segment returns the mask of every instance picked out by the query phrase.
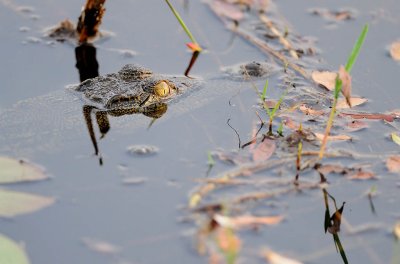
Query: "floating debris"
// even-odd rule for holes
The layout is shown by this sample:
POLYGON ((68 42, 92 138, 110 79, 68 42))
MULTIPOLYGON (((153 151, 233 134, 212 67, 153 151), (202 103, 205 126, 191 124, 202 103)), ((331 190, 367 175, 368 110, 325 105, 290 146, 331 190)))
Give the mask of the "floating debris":
POLYGON ((132 145, 128 147, 127 146, 127 150, 128 154, 135 156, 152 156, 158 153, 159 152, 159 148, 155 146, 149 145, 132 145))
POLYGON ((125 185, 139 185, 144 183, 148 181, 148 178, 140 177, 125 177, 124 179, 123 177, 122 183, 125 185))
POLYGON ((96 239, 85 237, 81 239, 85 246, 87 247, 91 250, 105 255, 114 255, 119 253, 122 249, 108 242, 96 239))

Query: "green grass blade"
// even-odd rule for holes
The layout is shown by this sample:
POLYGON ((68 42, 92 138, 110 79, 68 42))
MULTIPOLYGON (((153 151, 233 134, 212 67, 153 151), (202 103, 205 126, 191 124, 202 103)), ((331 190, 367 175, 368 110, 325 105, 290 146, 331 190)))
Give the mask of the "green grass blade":
POLYGON ((265 83, 261 97, 262 102, 263 101, 265 100, 268 87, 268 78, 265 83))
POLYGON ((177 12, 169 1, 170 0, 165 0, 168 5, 173 13, 184 30, 193 43, 199 44, 198 43, 195 39, 181 17, 180 16, 178 12, 177 12))
POLYGON ((286 96, 287 90, 281 95, 281 96, 279 100, 275 105, 272 111, 270 111, 270 116, 269 114, 270 118, 272 118, 273 119, 275 115, 275 114, 282 102, 285 96, 286 96))
POLYGON ((364 42, 369 29, 369 25, 367 24, 366 24, 363 29, 357 41, 354 46, 352 51, 348 59, 347 63, 345 67, 346 71, 350 73, 351 70, 359 54, 361 48, 364 42))

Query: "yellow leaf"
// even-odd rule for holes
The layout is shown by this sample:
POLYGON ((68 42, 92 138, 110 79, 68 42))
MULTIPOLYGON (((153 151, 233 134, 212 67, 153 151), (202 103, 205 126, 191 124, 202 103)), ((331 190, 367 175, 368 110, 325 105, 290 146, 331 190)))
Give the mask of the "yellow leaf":
POLYGON ((400 145, 400 138, 394 131, 392 134, 391 132, 391 137, 394 142, 399 145, 400 145))
POLYGON ((196 207, 199 203, 201 201, 201 197, 200 194, 196 193, 197 194, 192 195, 189 202, 189 207, 192 208, 196 207))

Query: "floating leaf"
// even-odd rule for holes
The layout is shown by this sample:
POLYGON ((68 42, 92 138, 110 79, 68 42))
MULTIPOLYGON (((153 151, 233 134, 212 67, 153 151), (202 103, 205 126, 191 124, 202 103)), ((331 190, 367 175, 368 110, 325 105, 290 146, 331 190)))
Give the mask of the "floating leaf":
MULTIPOLYGON (((363 104, 368 101, 366 98, 351 97, 353 98, 349 98, 351 106, 353 107, 356 106, 363 104)), ((346 99, 339 98, 336 107, 338 109, 346 109, 350 108, 348 104, 346 99)))
POLYGON ((86 237, 84 237, 83 239, 82 237, 82 242, 91 250, 96 252, 99 253, 107 255, 114 255, 120 252, 121 250, 120 248, 108 242, 86 237))
POLYGON ((344 174, 347 173, 347 168, 344 167, 339 164, 326 164, 317 168, 318 172, 323 173, 321 174, 326 175, 330 173, 344 174))
POLYGON ((232 229, 220 227, 222 228, 218 228, 216 237, 218 245, 221 250, 224 254, 226 259, 226 263, 232 264, 235 263, 238 254, 241 247, 241 241, 237 235, 231 230, 232 229))
POLYGON ((266 250, 263 252, 263 256, 265 257, 269 264, 302 264, 302 262, 286 257, 275 252, 271 250, 266 250))
POLYGON ((393 59, 397 61, 400 61, 400 41, 395 41, 397 42, 392 43, 390 47, 390 54, 393 59))
POLYGON ((35 181, 49 179, 45 172, 43 168, 37 165, 24 160, 19 160, 7 157, 0 157, 0 184, 9 183, 21 182, 28 181, 35 181))
POLYGON ((292 121, 294 120, 288 117, 286 117, 283 123, 285 126, 292 130, 296 130, 295 131, 299 129, 299 124, 294 121, 292 121))
POLYGON ((250 162, 250 158, 241 156, 237 151, 226 151, 218 150, 212 152, 212 157, 219 160, 227 163, 233 165, 240 165, 245 163, 250 162))
POLYGON ((360 119, 379 120, 384 120, 388 122, 393 122, 396 117, 397 116, 393 114, 389 114, 371 113, 360 112, 354 113, 346 113, 342 112, 338 115, 341 116, 350 116, 355 119, 360 119))
POLYGON ((12 240, 5 236, 1 234, 0 235, 0 263, 3 264, 28 264, 30 263, 28 258, 23 248, 12 240))
POLYGON ((368 128, 368 124, 366 122, 355 120, 352 121, 346 124, 346 126, 349 130, 351 132, 355 132, 363 129, 368 128))
POLYGON ((391 132, 391 137, 393 141, 394 142, 399 145, 400 145, 400 138, 394 131, 392 134, 391 132))
POLYGON ((334 90, 335 86, 336 78, 337 78, 337 74, 336 72, 324 71, 313 71, 311 76, 314 81, 320 85, 324 87, 330 91, 334 90))
POLYGON ((261 142, 253 149, 252 150, 252 156, 253 160, 257 162, 260 161, 265 161, 269 159, 272 155, 274 152, 276 148, 276 144, 275 141, 267 138, 266 138, 261 142))
POLYGON ((387 159, 386 163, 387 169, 391 172, 395 173, 396 172, 400 172, 400 156, 391 156, 387 159))
POLYGON ((346 71, 345 67, 341 65, 339 69, 339 78, 341 79, 342 83, 342 87, 341 91, 346 100, 347 105, 351 108, 352 107, 351 96, 351 90, 352 86, 351 82, 352 82, 350 74, 346 71))
POLYGON ((314 15, 316 15, 320 16, 326 20, 328 20, 341 21, 354 19, 355 15, 353 11, 349 10, 339 10, 337 11, 329 10, 322 8, 314 8, 309 11, 314 15))
POLYGON ((371 172, 365 171, 360 170, 353 174, 348 175, 348 179, 357 180, 361 180, 376 179, 375 174, 371 172))
MULTIPOLYGON (((331 141, 345 141, 350 140, 353 138, 347 135, 337 135, 331 136, 333 135, 329 136, 328 135, 328 140, 331 141)), ((315 133, 316 138, 322 141, 324 137, 324 134, 320 133, 315 133)))
POLYGON ((218 0, 213 0, 215 1, 210 1, 209 4, 212 10, 220 17, 225 17, 232 20, 237 21, 243 20, 244 16, 243 12, 240 8, 240 7, 224 1, 218 0))
POLYGON ((321 116, 325 114, 326 113, 322 110, 317 110, 313 109, 310 107, 304 104, 302 104, 301 106, 300 104, 299 110, 303 112, 304 114, 314 116, 321 116))
POLYGON ((234 217, 230 217, 217 214, 214 217, 214 219, 219 225, 224 227, 238 229, 246 227, 253 227, 259 225, 275 225, 281 222, 285 218, 282 216, 271 216, 261 217, 249 215, 246 215, 234 217))
POLYGON ((56 200, 53 198, 30 194, 5 190, 0 190, 0 217, 12 217, 23 214, 31 213, 52 205, 56 200))

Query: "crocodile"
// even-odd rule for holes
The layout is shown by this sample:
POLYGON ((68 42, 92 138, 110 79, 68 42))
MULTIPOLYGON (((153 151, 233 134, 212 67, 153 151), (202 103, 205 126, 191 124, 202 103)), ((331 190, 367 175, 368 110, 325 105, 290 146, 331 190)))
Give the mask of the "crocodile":
POLYGON ((199 87, 202 82, 201 79, 182 76, 155 74, 151 70, 141 66, 133 64, 128 64, 116 73, 112 73, 86 80, 77 86, 75 90, 82 93, 84 98, 97 109, 103 111, 112 116, 119 116, 140 113, 150 117, 157 118, 161 117, 167 110, 167 103, 183 94, 186 90, 199 87))

